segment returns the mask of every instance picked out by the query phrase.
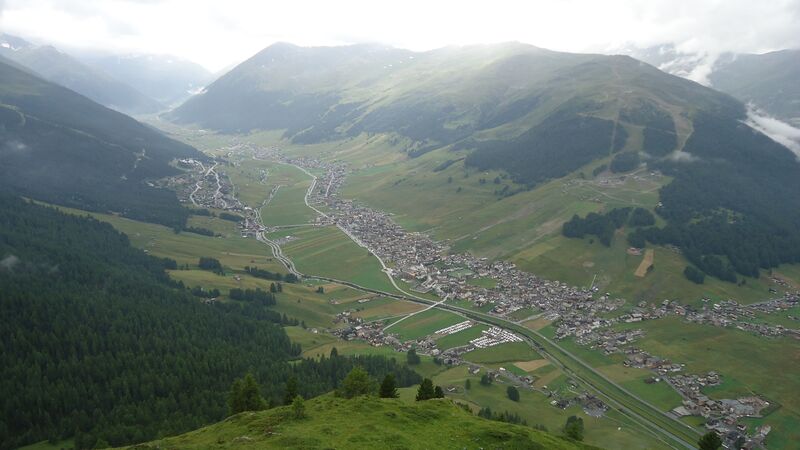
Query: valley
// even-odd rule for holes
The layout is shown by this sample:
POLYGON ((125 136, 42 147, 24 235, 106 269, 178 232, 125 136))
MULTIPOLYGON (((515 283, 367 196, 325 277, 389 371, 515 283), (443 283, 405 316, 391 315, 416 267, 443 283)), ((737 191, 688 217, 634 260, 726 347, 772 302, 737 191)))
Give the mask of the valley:
POLYGON ((315 5, 313 19, 293 4, 259 8, 246 2, 186 6, 176 1, 112 2, 68 8, 55 2, 0 2, 0 387, 0 450, 319 448, 482 448, 682 450, 792 450, 800 440, 800 133, 798 129, 798 58, 795 9, 692 4, 667 16, 649 5, 580 5, 581 20, 541 5, 422 5, 382 11, 383 5, 315 5))
MULTIPOLYGON (((500 384, 510 383, 531 389, 532 403, 543 405, 535 414, 523 405, 510 404, 511 410, 546 424, 569 411, 586 409, 579 393, 592 392, 606 405, 603 419, 596 419, 597 430, 587 429, 587 443, 597 433, 607 439, 609 433, 634 447, 648 448, 660 440, 665 447, 677 448, 696 439, 696 434, 686 434, 690 427, 662 414, 681 404, 681 396, 663 381, 648 385, 645 381, 660 375, 658 366, 623 369, 623 360, 605 357, 572 342, 579 336, 582 345, 593 345, 613 323, 641 326, 646 337, 651 324, 660 323, 663 312, 648 313, 648 301, 636 306, 627 301, 604 299, 585 311, 590 319, 574 316, 576 327, 571 327, 560 307, 571 308, 550 288, 548 296, 557 300, 551 305, 535 302, 516 305, 492 296, 506 288, 503 266, 486 265, 478 260, 451 255, 441 260, 421 261, 409 249, 439 245, 417 233, 407 234, 393 224, 395 218, 341 199, 337 189, 350 186, 349 176, 357 175, 340 162, 327 163, 304 155, 304 148, 287 146, 287 154, 276 147, 262 147, 242 141, 216 153, 226 156, 229 165, 227 169, 240 184, 233 189, 257 199, 280 198, 281 191, 274 186, 298 186, 281 206, 271 210, 271 200, 252 212, 242 203, 247 225, 261 239, 280 250, 270 262, 286 264, 312 288, 320 285, 328 301, 312 300, 315 296, 296 294, 298 288, 284 284, 296 301, 278 302, 277 309, 304 320, 307 326, 313 326, 312 334, 300 328, 292 337, 313 344, 304 350, 310 354, 335 344, 345 351, 351 342, 371 341, 373 350, 392 355, 391 347, 404 352, 412 341, 418 351, 445 364, 429 366, 434 379, 451 380, 453 398, 477 401, 452 378, 464 365, 496 373, 500 384), (510 331, 510 336, 529 341, 533 356, 502 343, 479 350, 468 351, 493 323, 510 331), (342 289, 362 293, 349 301, 329 294, 342 289), (639 444, 623 430, 645 432, 653 437, 639 444), (476 330, 465 338, 455 338, 468 331, 447 332, 451 324, 476 330), (535 364, 529 372, 516 366, 537 359, 551 364, 535 364), (344 340, 337 344, 324 337, 325 329, 344 340), (299 207, 313 211, 303 222, 293 219, 304 215, 299 207), (435 309, 421 312, 417 304, 434 305, 435 309), (426 267, 434 267, 435 273, 414 273, 426 267), (628 425, 610 433, 613 422, 628 425), (486 309, 475 294, 487 296, 486 309), (450 351, 450 345, 468 346, 463 350, 450 351), (558 331, 547 323, 560 319, 558 331), (618 318, 608 314, 616 309, 624 314, 618 318), (411 239, 406 243, 393 244, 392 239, 411 239), (563 403, 565 410, 546 403, 563 403), (518 319, 530 325, 530 329, 517 324, 518 319), (638 374, 632 379, 628 373, 632 370, 638 374), (608 306, 591 312, 608 301, 608 306)), ((491 402, 481 393, 479 405, 505 404, 495 395, 491 402)), ((770 422, 766 419, 752 424, 752 438, 763 439, 754 426, 770 422)), ((793 308, 797 298, 787 297, 790 302, 775 311, 793 308)), ((443 246, 434 251, 419 252, 426 257, 444 252, 443 246)), ((618 189, 607 197, 617 202, 623 191, 618 189)), ((633 175, 634 183, 649 183, 646 179, 633 175)), ((460 375, 460 385, 473 374, 460 375)), ((360 353, 371 347, 358 346, 360 353)), ((691 300, 683 306, 691 308, 691 300)))

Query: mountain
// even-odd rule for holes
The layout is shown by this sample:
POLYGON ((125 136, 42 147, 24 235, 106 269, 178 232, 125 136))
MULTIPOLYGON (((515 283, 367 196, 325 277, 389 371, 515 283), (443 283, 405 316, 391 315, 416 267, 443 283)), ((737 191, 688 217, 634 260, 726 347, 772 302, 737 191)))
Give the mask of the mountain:
POLYGON ((160 103, 143 94, 127 84, 123 83, 103 72, 89 67, 71 56, 51 46, 37 46, 17 37, 0 33, 0 54, 13 61, 29 69, 43 78, 71 89, 107 107, 129 113, 152 113, 164 108, 160 103))
POLYGON ((213 79, 213 75, 207 70, 198 64, 172 56, 166 55, 136 54, 126 55, 87 54, 81 56, 82 60, 91 67, 100 70, 129 85, 148 96, 166 105, 171 105, 179 103, 199 91, 209 82, 213 79))
POLYGON ((613 117, 624 105, 633 104, 641 99, 682 108, 695 104, 708 109, 737 108, 732 100, 696 85, 681 83, 629 58, 552 52, 523 44, 506 44, 443 49, 420 53, 371 45, 336 47, 303 48, 287 44, 275 44, 255 55, 207 87, 206 91, 168 114, 173 120, 225 131, 248 131, 252 129, 286 129, 286 135, 296 142, 315 142, 367 132, 395 132, 416 142, 420 148, 453 143, 476 134, 508 137, 518 135, 544 120, 568 102, 594 104, 593 115, 613 117))
POLYGON ((179 203, 173 192, 148 186, 146 180, 164 177, 179 172, 170 165, 172 159, 190 157, 203 158, 202 154, 190 146, 171 140, 159 132, 115 111, 102 106, 79 94, 0 61, 0 155, 4 163, 0 166, 0 189, 46 201, 88 210, 114 212, 133 218, 182 228, 188 213, 179 203))
POLYGON ((751 102, 773 115, 788 121, 796 125, 800 125, 800 50, 795 49, 759 54, 724 55, 717 61, 709 78, 712 86, 745 102, 751 102))
POLYGON ((667 221, 667 227, 643 229, 635 241, 678 246, 693 265, 725 281, 738 281, 737 276, 757 276, 760 269, 800 261, 800 166, 793 152, 746 125, 747 108, 741 101, 692 81, 671 75, 630 57, 560 53, 516 43, 446 48, 420 53, 372 45, 306 48, 282 43, 268 47, 235 68, 166 116, 171 120, 228 132, 245 132, 256 129, 281 129, 285 138, 300 144, 343 139, 365 134, 386 134, 412 158, 434 151, 455 152, 467 168, 503 171, 517 184, 500 193, 504 195, 534 189, 551 179, 558 179, 594 161, 616 156, 639 165, 639 161, 672 177, 670 183, 660 189, 658 213, 667 221))
POLYGON ((218 446, 229 448, 340 448, 363 449, 386 448, 427 449, 499 448, 565 450, 595 448, 573 441, 563 439, 529 427, 488 420, 475 416, 448 400, 432 400, 409 403, 401 400, 360 397, 348 400, 328 395, 305 401, 305 418, 295 418, 290 407, 282 407, 266 411, 241 413, 216 424, 183 435, 130 447, 139 450, 166 448, 203 449, 218 446))
POLYGON ((700 81, 716 89, 729 94, 746 103, 750 103, 778 118, 796 125, 800 124, 800 64, 800 50, 791 49, 759 54, 725 53, 718 56, 678 51, 671 43, 642 49, 638 48, 625 49, 625 53, 655 66, 668 73, 700 81))

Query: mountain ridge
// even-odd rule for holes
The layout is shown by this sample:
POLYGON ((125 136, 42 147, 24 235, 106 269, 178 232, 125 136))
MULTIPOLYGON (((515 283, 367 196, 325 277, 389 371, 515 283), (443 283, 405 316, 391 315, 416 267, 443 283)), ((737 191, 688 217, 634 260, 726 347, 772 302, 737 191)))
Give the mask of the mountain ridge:
POLYGON ((148 186, 144 180, 164 177, 179 172, 169 164, 175 158, 205 158, 201 153, 188 145, 177 142, 121 113, 100 105, 81 95, 0 61, 0 136, 3 142, 0 150, 4 163, 0 168, 0 188, 41 200, 94 211, 116 212, 126 216, 182 228, 188 214, 178 202, 174 192, 148 186))
POLYGON ((0 54, 27 68, 41 77, 80 93, 100 104, 120 111, 134 113, 154 113, 164 108, 161 104, 130 86, 101 71, 92 68, 75 58, 50 45, 37 46, 15 36, 0 33, 0 40, 4 45, 0 45, 0 54))

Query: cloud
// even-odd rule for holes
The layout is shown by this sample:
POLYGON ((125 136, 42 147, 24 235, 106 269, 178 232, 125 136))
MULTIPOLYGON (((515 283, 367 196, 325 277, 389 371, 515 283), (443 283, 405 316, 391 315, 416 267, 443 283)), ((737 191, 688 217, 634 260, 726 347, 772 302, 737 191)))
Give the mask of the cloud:
POLYGON ((700 158, 695 156, 688 152, 682 151, 675 151, 668 156, 668 159, 675 162, 694 162, 699 160, 700 158))
POLYGON ((4 257, 0 262, 0 269, 7 270, 11 270, 21 261, 18 257, 12 254, 11 254, 4 257))
POLYGON ((3 143, 0 147, 0 155, 6 155, 24 153, 28 152, 31 149, 26 144, 18 140, 10 140, 3 143))
MULTIPOLYGON (((800 46, 800 34, 797 29, 800 18, 800 0, 775 0, 757 3, 749 0, 540 0, 535 2, 459 0, 407 0, 403 3, 360 0, 297 0, 290 2, 256 2, 245 0, 4 0, 5 8, 0 25, 6 32, 19 34, 43 42, 52 42, 66 49, 101 49, 123 52, 172 54, 201 63, 213 71, 242 60, 275 41, 287 41, 303 45, 333 45, 370 41, 416 50, 426 50, 448 45, 518 41, 556 50, 576 52, 612 52, 628 42, 644 47, 672 41, 680 53, 704 52, 712 58, 724 52, 759 52, 800 46)), ((692 77, 703 79, 704 73, 700 71, 692 77)))
POLYGON ((780 120, 769 116, 765 113, 752 105, 748 105, 748 116, 746 123, 750 126, 763 133, 775 141, 783 145, 793 152, 800 161, 800 129, 780 120))
POLYGON ((718 58, 718 54, 701 53, 699 54, 680 55, 665 63, 660 64, 658 68, 661 70, 671 74, 686 78, 707 86, 711 85, 709 77, 713 71, 715 63, 718 58))

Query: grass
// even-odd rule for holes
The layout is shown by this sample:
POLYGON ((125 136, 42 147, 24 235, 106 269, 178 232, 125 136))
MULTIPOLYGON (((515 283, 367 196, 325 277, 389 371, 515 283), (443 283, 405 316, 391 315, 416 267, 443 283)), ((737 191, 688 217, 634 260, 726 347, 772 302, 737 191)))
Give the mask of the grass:
POLYGON ((766 299, 771 295, 767 290, 774 285, 764 276, 757 280, 749 279, 746 285, 741 287, 707 276, 705 284, 699 285, 687 281, 682 273, 686 263, 682 256, 662 247, 655 247, 655 268, 642 279, 634 274, 643 257, 627 254, 624 233, 618 232, 609 248, 596 241, 590 244, 590 238, 574 239, 556 236, 521 253, 516 263, 521 268, 578 286, 589 286, 593 279, 602 290, 627 299, 633 304, 640 301, 659 302, 665 299, 681 299, 682 303, 699 304, 701 298, 705 296, 714 299, 725 299, 734 298, 745 303, 766 299))
POLYGON ((523 320, 534 315, 543 312, 536 308, 532 308, 526 307, 513 312, 508 317, 513 320, 523 320))
POLYGON ((540 393, 520 388, 520 402, 515 402, 508 399, 506 392, 507 383, 503 382, 496 382, 489 386, 482 386, 479 382, 480 375, 469 375, 465 366, 457 366, 441 373, 433 378, 435 383, 444 387, 453 386, 459 390, 453 394, 447 394, 448 398, 469 403, 476 412, 479 407, 489 406, 495 412, 509 411, 518 414, 527 421, 529 425, 540 424, 546 426, 551 433, 558 434, 569 416, 576 415, 583 418, 586 425, 584 442, 606 448, 647 449, 663 449, 668 447, 660 446, 658 442, 645 435, 622 416, 612 410, 603 418, 593 418, 584 414, 580 407, 575 406, 562 410, 550 405, 550 399, 540 393), (463 387, 465 379, 470 379, 472 389, 465 391, 463 387))
MULTIPOLYGON (((136 221, 109 214, 92 213, 63 207, 58 207, 62 211, 79 215, 90 215, 100 220, 107 222, 128 236, 133 246, 142 249, 155 256, 173 258, 180 265, 186 264, 192 267, 196 267, 200 256, 216 257, 227 270, 242 271, 245 266, 255 266, 276 272, 286 273, 286 269, 272 258, 269 248, 253 239, 242 238, 238 233, 232 232, 226 237, 210 237, 186 232, 176 233, 170 228, 160 225, 136 221)), ((216 218, 203 218, 205 223, 215 223, 214 227, 236 230, 236 223, 216 218)), ((200 220, 193 216, 192 221, 200 220)))
MULTIPOLYGON (((705 285, 695 285, 684 278, 682 272, 687 263, 683 257, 662 248, 655 248, 655 270, 641 279, 632 275, 642 260, 626 254, 625 234, 620 232, 611 248, 579 239, 566 239, 560 235, 561 224, 573 216, 625 206, 654 207, 658 201, 658 188, 670 182, 670 178, 651 174, 645 171, 632 175, 582 179, 580 173, 588 174, 603 161, 594 162, 567 176, 505 198, 497 197, 493 192, 506 184, 513 189, 520 188, 495 172, 478 172, 458 162, 438 173, 433 170, 443 162, 459 157, 462 153, 439 149, 414 159, 403 159, 398 156, 400 152, 379 136, 368 142, 360 139, 309 146, 289 146, 290 151, 298 155, 314 154, 330 160, 338 159, 350 162, 355 170, 348 178, 342 192, 344 198, 354 198, 375 208, 392 213, 395 220, 409 231, 424 231, 451 245, 453 252, 468 251, 477 255, 511 260, 524 270, 579 286, 588 286, 596 274, 598 284, 605 290, 633 301, 670 298, 693 303, 704 295, 719 299, 734 298, 746 303, 763 299, 774 285, 764 278, 748 279, 746 285, 740 286, 707 277, 705 285), (499 186, 491 181, 497 176, 502 177, 499 186)), ((784 266, 786 275, 800 282, 800 265, 784 266)), ((491 283, 484 280, 470 280, 490 287, 491 283)))
POLYGON ((357 312, 353 315, 362 318, 366 321, 371 321, 406 315, 420 310, 425 307, 417 303, 389 298, 381 297, 373 299, 368 302, 356 305, 357 312))
POLYGON ((335 279, 349 281, 370 288, 391 292, 395 291, 386 274, 382 272, 379 261, 365 249, 357 245, 340 230, 332 225, 327 227, 312 227, 284 230, 269 234, 272 239, 288 236, 296 238, 282 246, 284 253, 294 261, 298 270, 303 273, 324 276, 335 279))
POLYGON ((398 359, 398 361, 405 360, 405 355, 396 351, 390 347, 385 346, 375 347, 362 340, 342 341, 336 341, 320 345, 305 351, 302 356, 312 358, 317 358, 323 355, 328 356, 334 347, 340 355, 381 355, 398 359))
POLYGON ((526 342, 513 342, 501 344, 491 347, 474 350, 464 354, 463 358, 468 361, 478 364, 486 364, 501 363, 532 360, 540 357, 526 342))
POLYGON ((782 407, 764 419, 750 421, 754 423, 765 423, 773 426, 768 441, 769 448, 792 448, 793 443, 800 441, 800 396, 796 395, 800 388, 800 380, 796 375, 796 369, 800 364, 800 344, 790 338, 766 339, 738 330, 682 322, 679 318, 666 318, 637 324, 647 333, 636 345, 653 354, 686 364, 685 373, 702 373, 712 370, 719 372, 724 380, 721 386, 706 391, 714 398, 730 398, 755 393, 780 402, 782 407))
POLYGON ((312 181, 310 177, 295 167, 282 164, 272 164, 267 183, 267 193, 275 185, 281 185, 270 203, 261 210, 264 225, 271 226, 301 224, 311 222, 318 214, 305 205, 304 197, 312 181))
POLYGON ((301 419, 294 418, 290 407, 282 407, 260 412, 241 413, 216 424, 182 435, 132 447, 140 450, 160 448, 204 449, 211 448, 350 448, 358 449, 393 448, 421 449, 430 448, 433 442, 437 448, 450 449, 475 448, 522 448, 537 444, 542 448, 561 450, 588 448, 583 444, 570 442, 532 428, 482 419, 462 409, 446 399, 421 402, 364 397, 348 400, 327 395, 306 401, 305 417, 301 419))
POLYGON ((313 354, 314 349, 337 341, 338 339, 331 335, 319 332, 315 333, 307 329, 297 326, 291 327, 284 327, 284 329, 291 340, 295 343, 299 344, 304 353, 313 354))
POLYGON ((474 278, 467 279, 467 284, 475 286, 483 287, 488 289, 492 289, 496 286, 497 282, 493 278, 489 277, 478 277, 474 278))
POLYGON ((488 327, 482 324, 477 324, 469 328, 437 339, 437 345, 442 351, 450 348, 467 345, 472 340, 480 337, 483 331, 488 329, 488 327))
POLYGON ((318 293, 316 284, 291 284, 283 283, 283 293, 278 293, 276 297, 277 303, 272 309, 302 321, 309 327, 314 327, 326 329, 335 327, 334 320, 337 313, 353 309, 359 304, 354 302, 359 298, 365 297, 364 293, 349 288, 327 284, 322 294, 318 293))
POLYGON ((269 183, 272 179, 270 176, 273 163, 249 158, 237 162, 235 166, 229 165, 224 168, 225 172, 231 180, 235 187, 235 192, 238 199, 247 205, 254 208, 260 206, 267 197, 272 187, 269 183), (267 174, 265 183, 263 178, 265 173, 267 174))
POLYGON ((390 328, 387 332, 398 335, 401 340, 415 340, 434 333, 438 330, 464 321, 464 318, 456 314, 438 309, 433 308, 410 317, 390 328))

